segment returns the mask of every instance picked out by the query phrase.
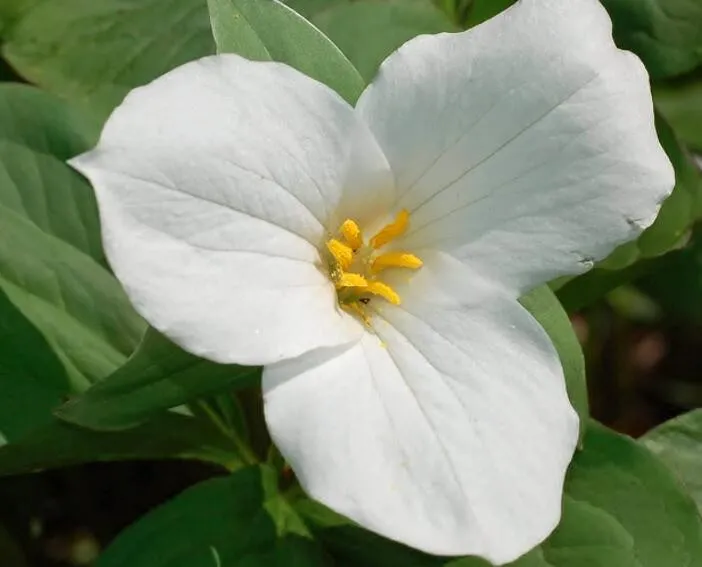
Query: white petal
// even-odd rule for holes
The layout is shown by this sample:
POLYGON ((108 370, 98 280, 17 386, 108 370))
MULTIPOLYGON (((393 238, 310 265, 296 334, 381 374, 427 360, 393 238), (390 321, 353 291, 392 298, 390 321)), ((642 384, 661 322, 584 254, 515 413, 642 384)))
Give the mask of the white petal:
POLYGON ((568 400, 558 359, 545 333, 517 303, 491 288, 442 267, 449 260, 428 259, 398 308, 388 305, 373 322, 377 336, 367 333, 357 346, 317 351, 264 369, 265 414, 272 436, 309 494, 373 531, 431 553, 443 555, 478 555, 498 564, 511 561, 542 541, 559 521, 563 479, 577 440, 579 421, 568 400))
POLYGON ((387 163, 368 129, 349 106, 330 89, 282 64, 251 62, 231 54, 192 62, 131 93, 108 120, 97 148, 71 162, 94 184, 99 202, 106 252, 115 271, 137 308, 152 325, 192 352, 222 362, 264 364, 300 355, 308 350, 357 340, 360 325, 338 309, 335 292, 323 271, 318 250, 342 201, 342 189, 393 190, 387 163))
POLYGON ((633 54, 618 50, 611 39, 611 20, 597 0, 522 0, 503 14, 466 33, 419 37, 407 43, 384 63, 375 82, 363 93, 357 109, 373 130, 395 173, 399 204, 412 212, 412 226, 403 247, 431 246, 448 251, 488 277, 497 278, 519 293, 560 274, 581 272, 624 240, 632 239, 654 220, 660 203, 673 188, 675 174, 656 137, 647 71, 633 54))

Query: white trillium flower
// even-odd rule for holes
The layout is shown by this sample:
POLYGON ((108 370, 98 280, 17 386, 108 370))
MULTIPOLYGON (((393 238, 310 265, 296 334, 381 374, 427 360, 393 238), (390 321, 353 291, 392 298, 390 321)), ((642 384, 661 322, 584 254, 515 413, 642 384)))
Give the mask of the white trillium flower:
POLYGON ((437 555, 474 554, 498 563, 510 562, 543 540, 559 521, 564 476, 578 438, 578 419, 568 400, 559 359, 546 334, 517 301, 523 293, 559 275, 579 273, 649 225, 674 184, 673 170, 656 137, 647 73, 637 57, 614 47, 609 17, 596 0, 521 0, 517 5, 472 31, 414 38, 389 57, 354 109, 327 87, 283 64, 252 62, 231 54, 209 57, 185 65, 132 92, 108 120, 97 148, 72 162, 96 187, 107 256, 139 312, 155 327, 189 351, 218 362, 264 366, 265 415, 273 438, 310 495, 373 531, 437 555))

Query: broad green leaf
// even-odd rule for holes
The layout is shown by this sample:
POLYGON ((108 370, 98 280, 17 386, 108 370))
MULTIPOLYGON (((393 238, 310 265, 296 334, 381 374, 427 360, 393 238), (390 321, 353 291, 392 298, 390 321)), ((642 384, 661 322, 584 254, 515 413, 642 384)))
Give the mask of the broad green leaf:
POLYGON ((702 521, 691 498, 666 466, 647 449, 631 439, 613 432, 598 424, 591 423, 584 441, 584 449, 576 455, 566 483, 566 495, 579 502, 584 502, 606 513, 623 527, 631 537, 637 567, 699 567, 702 563, 702 521))
POLYGON ((260 368, 217 364, 197 357, 179 348, 155 330, 149 328, 143 340, 127 363, 115 372, 57 410, 56 414, 66 421, 97 430, 117 430, 132 427, 142 422, 155 413, 222 390, 249 386, 256 383, 260 376, 260 368))
POLYGON ((654 100, 658 109, 674 129, 680 140, 698 152, 702 152, 702 72, 698 71, 693 75, 685 79, 653 86, 654 100))
POLYGON ((326 84, 335 90, 352 105, 364 88, 364 82, 354 67, 343 54, 325 35, 294 11, 276 0, 208 0, 213 32, 218 53, 235 53, 254 60, 272 60, 285 63, 326 84))
POLYGON ((698 409, 668 421, 647 433, 640 441, 675 472, 697 504, 698 510, 702 515, 702 409, 698 409))
POLYGON ((445 14, 436 7, 428 0, 389 0, 381 2, 370 0, 360 0, 352 3, 337 5, 316 14, 312 21, 334 41, 356 67, 364 79, 368 82, 372 80, 381 62, 391 53, 408 40, 420 34, 426 34, 457 30, 445 14))
POLYGON ((702 62, 702 4, 697 0, 601 0, 614 22, 614 35, 619 47, 632 51, 642 59, 652 77, 656 79, 678 75, 692 70, 702 62))
POLYGON ((228 436, 202 421, 168 412, 161 414, 132 429, 116 432, 97 432, 73 425, 54 419, 14 442, 0 448, 0 476, 32 472, 75 465, 89 462, 146 459, 193 459, 215 463, 232 470, 242 467, 249 457, 239 453, 236 445, 228 436))
POLYGON ((52 410, 61 403, 62 399, 70 390, 70 384, 64 368, 42 335, 7 298, 0 289, 0 445, 7 441, 12 442, 33 428, 50 420, 52 410))
POLYGON ((563 368, 570 401, 580 417, 580 429, 582 437, 589 415, 585 366, 581 347, 566 313, 553 292, 546 286, 542 286, 535 289, 520 299, 522 304, 540 324, 548 334, 558 353, 563 368))
POLYGON ((0 289, 12 303, 44 337, 61 361, 75 389, 83 389, 91 382, 107 375, 123 363, 136 345, 143 331, 143 322, 132 309, 119 284, 106 268, 99 240, 99 226, 94 195, 88 183, 64 163, 66 159, 89 148, 95 137, 95 125, 82 119, 76 110, 50 95, 28 86, 5 84, 0 86, 0 234, 0 289))
POLYGON ((250 467, 239 471, 228 477, 205 481, 187 490, 172 500, 153 511, 123 532, 107 549, 97 562, 96 567, 237 567, 317 567, 332 564, 325 562, 321 549, 311 537, 301 519, 278 492, 276 474, 267 467, 250 467))
POLYGON ((0 19, 3 23, 2 36, 2 54, 21 76, 45 89, 77 102, 83 107, 102 119, 120 102, 129 90, 150 81, 176 66, 215 52, 205 0, 0 0, 0 19))
POLYGON ((321 11, 343 4, 350 4, 352 0, 283 0, 285 4, 306 18, 310 19, 321 11))

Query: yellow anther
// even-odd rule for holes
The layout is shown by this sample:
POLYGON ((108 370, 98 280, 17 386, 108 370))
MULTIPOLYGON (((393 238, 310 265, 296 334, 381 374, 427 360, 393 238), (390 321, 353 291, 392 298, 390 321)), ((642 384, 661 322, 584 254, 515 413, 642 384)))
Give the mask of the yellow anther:
POLYGON ((352 287, 358 287, 367 288, 369 284, 365 278, 359 274, 353 273, 342 273, 339 279, 335 282, 337 287, 341 288, 352 287))
POLYGON ((342 224, 339 230, 346 242, 354 251, 359 249, 363 243, 361 230, 355 221, 347 218, 342 224))
POLYGON ((370 243, 373 248, 377 249, 385 245, 404 233, 408 227, 409 219, 409 214, 407 210, 403 209, 397 215, 394 221, 384 227, 372 238, 370 243))
POLYGON ((422 267, 423 263, 421 259, 412 254, 404 252, 390 252, 378 256, 373 260, 371 268, 375 272, 379 272, 383 269, 393 267, 415 269, 422 267))
POLYGON ((327 248, 336 261, 343 270, 345 270, 349 268, 353 261, 353 251, 350 247, 335 239, 331 239, 326 242, 327 248))
POLYGON ((367 284, 367 286, 364 290, 364 292, 380 296, 395 305, 399 305, 401 301, 399 296, 391 287, 384 283, 379 281, 372 281, 367 284))

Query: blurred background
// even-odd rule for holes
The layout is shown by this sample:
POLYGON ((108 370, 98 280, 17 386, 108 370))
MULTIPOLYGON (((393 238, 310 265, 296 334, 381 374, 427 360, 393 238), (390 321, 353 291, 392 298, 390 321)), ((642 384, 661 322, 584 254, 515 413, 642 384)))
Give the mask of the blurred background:
MULTIPOLYGON (((655 39, 672 44, 667 57, 650 56, 649 46, 636 43, 637 26, 648 29, 644 16, 639 17, 631 2, 612 0, 605 3, 615 21, 615 37, 622 47, 633 49, 643 58, 651 71, 661 139, 676 167, 679 183, 655 235, 623 247, 590 273, 570 281, 554 282, 554 288, 569 314, 585 355, 591 411, 594 418, 623 433, 637 437, 668 418, 702 405, 702 228, 699 224, 702 200, 700 176, 702 145, 702 6, 698 1, 664 3, 671 20, 650 28, 655 39), (684 59, 676 41, 693 36, 697 59, 684 59)), ((1 81, 36 84, 86 105, 98 122, 129 88, 149 78, 135 51, 126 56, 117 47, 145 41, 163 32, 154 14, 181 11, 180 27, 196 25, 197 31, 189 39, 188 49, 169 49, 164 38, 161 47, 167 68, 209 52, 205 0, 122 0, 50 0, 0 0, 1 81), (57 57, 72 50, 94 50, 107 68, 120 66, 117 88, 97 80, 82 92, 80 88, 89 71, 57 57), (31 18, 51 2, 57 11, 43 16, 43 28, 31 18), (105 97, 94 98, 104 85, 105 97)), ((0 567, 62 567, 91 564, 102 549, 118 532, 151 509, 199 480, 226 472, 209 465, 173 460, 92 464, 0 479, 0 567)), ((290 0, 290 4, 332 37, 368 80, 386 54, 414 35, 474 26, 512 2, 507 1, 417 0, 290 0)))

